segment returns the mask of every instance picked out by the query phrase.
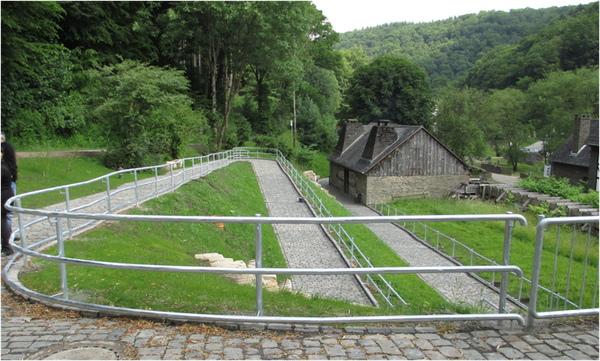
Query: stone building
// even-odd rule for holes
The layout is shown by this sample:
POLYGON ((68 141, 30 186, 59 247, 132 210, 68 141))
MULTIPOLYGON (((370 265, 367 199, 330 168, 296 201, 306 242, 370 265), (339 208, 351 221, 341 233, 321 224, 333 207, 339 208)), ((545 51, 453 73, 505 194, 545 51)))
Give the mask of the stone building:
POLYGON ((578 185, 583 181, 588 189, 598 190, 599 143, 599 119, 591 119, 591 115, 582 115, 576 117, 574 123, 574 131, 552 155, 549 159, 551 163, 552 174, 559 178, 568 178, 571 184, 578 185))
POLYGON ((330 162, 330 184, 363 203, 369 202, 369 195, 385 202, 403 196, 423 195, 438 198, 449 194, 463 183, 468 183, 470 171, 468 166, 422 126, 391 125, 386 121, 364 125, 354 120, 346 121, 340 132, 339 141, 333 153, 327 158, 330 162))

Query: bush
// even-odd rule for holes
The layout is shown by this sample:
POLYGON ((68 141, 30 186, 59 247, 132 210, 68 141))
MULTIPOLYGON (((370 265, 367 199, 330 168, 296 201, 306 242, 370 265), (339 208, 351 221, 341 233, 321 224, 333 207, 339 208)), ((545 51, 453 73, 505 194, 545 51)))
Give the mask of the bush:
POLYGON ((592 190, 590 190, 586 193, 584 185, 574 186, 570 184, 568 178, 556 178, 554 175, 549 178, 537 179, 530 177, 521 180, 515 185, 529 191, 542 193, 552 196, 559 197, 595 207, 599 208, 599 192, 592 190))
POLYGON ((105 165, 111 169, 120 166, 127 168, 161 164, 167 158, 180 158, 189 142, 194 132, 199 130, 205 119, 204 114, 191 110, 191 100, 188 95, 188 81, 181 71, 150 66, 136 61, 127 60, 119 64, 89 71, 89 82, 84 92, 90 99, 90 114, 99 121, 106 134, 109 151, 105 158, 105 165))
POLYGON ((280 150, 284 156, 288 159, 294 159, 295 153, 293 146, 293 139, 291 143, 286 133, 276 136, 270 135, 256 136, 254 140, 256 143, 257 147, 272 148, 280 150))
POLYGON ((313 160, 316 153, 316 149, 315 151, 316 146, 315 144, 311 144, 311 145, 307 147, 301 144, 296 155, 296 159, 299 164, 304 166, 308 166, 312 161, 313 160))

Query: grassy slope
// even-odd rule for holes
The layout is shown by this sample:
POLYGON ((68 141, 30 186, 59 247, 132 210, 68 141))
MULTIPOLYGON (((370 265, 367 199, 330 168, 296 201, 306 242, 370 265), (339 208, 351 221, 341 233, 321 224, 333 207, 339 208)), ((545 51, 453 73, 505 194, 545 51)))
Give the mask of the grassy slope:
MULTIPOLYGON (((67 266, 71 294, 89 297, 88 302, 149 309, 204 313, 253 313, 255 305, 255 289, 250 286, 240 286, 226 280, 219 275, 152 273, 148 272, 126 271, 67 266)), ((201 265, 193 258, 196 253, 217 252, 234 259, 247 261, 254 258, 254 225, 226 225, 223 232, 214 224, 118 223, 106 223, 99 228, 66 243, 66 256, 120 262, 178 265, 201 265)), ((236 163, 204 178, 189 183, 175 192, 144 203, 144 210, 136 209, 131 213, 142 214, 253 216, 257 213, 268 214, 251 166, 246 163, 236 163)), ((286 292, 276 293, 265 292, 264 308, 267 315, 349 315, 384 314, 387 310, 353 305, 343 302, 316 298, 310 299, 286 292)), ((42 261, 36 261, 36 272, 24 276, 22 280, 28 287, 47 294, 57 293, 60 288, 58 266, 42 261), (43 266, 43 271, 37 272, 43 266)), ((285 263, 272 227, 267 225, 263 229, 264 247, 263 252, 265 267, 284 267, 285 263)), ((56 246, 47 251, 56 255, 56 246)))
MULTIPOLYGON (((113 171, 103 166, 98 158, 79 157, 61 158, 39 157, 35 158, 18 158, 19 174, 17 185, 17 194, 64 185, 87 181, 107 174, 113 171)), ((65 202, 65 196, 58 191, 54 191, 37 196, 27 197, 23 202, 23 206, 29 208, 38 208, 65 202)), ((77 198, 101 192, 106 191, 106 184, 99 181, 88 185, 80 186, 70 189, 69 194, 71 199, 77 198)), ((122 179, 117 176, 110 177, 110 184, 112 190, 122 184, 134 181, 134 175, 126 173, 122 179)), ((138 173, 138 179, 155 176, 153 172, 138 173)))
MULTIPOLYGON (((504 236, 504 222, 435 222, 427 225, 455 239, 501 265, 504 236)), ((422 199, 418 200, 402 200, 393 202, 392 206, 410 215, 429 214, 499 214, 509 211, 516 212, 512 205, 475 201, 437 200, 422 199)), ((511 256, 511 264, 519 265, 527 278, 531 280, 537 220, 537 215, 526 211, 525 215, 528 221, 528 226, 517 225, 512 231, 511 256)), ((575 241, 569 293, 578 303, 585 259, 585 253, 587 245, 587 233, 577 232, 575 241)), ((566 287, 565 276, 568 272, 571 244, 572 228, 563 225, 559 241, 557 269, 558 281, 555 288, 564 295, 566 287)), ((554 268, 554 255, 556 251, 557 227, 553 226, 546 232, 542 258, 542 267, 540 284, 548 288, 552 285, 552 275, 554 268)), ((591 237, 590 253, 587 260, 585 304, 591 304, 593 297, 595 279, 597 272, 599 246, 597 237, 591 237)), ((457 246, 455 250, 455 257, 464 264, 470 264, 470 254, 457 246)), ((511 277, 509 292, 517 297, 520 284, 515 277, 511 277)), ((452 243, 440 237, 440 247, 448 254, 452 254, 452 243)), ((426 237, 431 245, 437 246, 437 235, 429 230, 426 237)), ((529 286, 524 282, 522 298, 529 299, 529 286)), ((423 238, 424 232, 422 226, 415 228, 419 237, 423 238)), ((473 264, 484 264, 482 260, 475 258, 473 264)), ((407 224, 408 229, 412 230, 412 224, 407 224)), ((497 282, 500 275, 496 275, 497 282)))

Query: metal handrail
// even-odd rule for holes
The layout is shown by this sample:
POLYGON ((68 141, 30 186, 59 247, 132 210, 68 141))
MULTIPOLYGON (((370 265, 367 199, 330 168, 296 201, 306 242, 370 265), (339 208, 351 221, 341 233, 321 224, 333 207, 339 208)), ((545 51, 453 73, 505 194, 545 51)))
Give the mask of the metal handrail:
MULTIPOLYGON (((10 241, 17 251, 3 270, 4 278, 9 286, 31 296, 65 305, 75 305, 81 308, 141 315, 150 315, 178 319, 221 320, 249 322, 339 323, 374 322, 397 322, 413 320, 428 320, 432 321, 453 320, 514 320, 524 325, 524 320, 520 315, 503 313, 504 308, 500 306, 501 314, 396 316, 342 317, 274 317, 262 315, 262 282, 257 282, 257 316, 186 314, 172 312, 139 310, 90 304, 68 300, 67 276, 64 266, 68 264, 135 270, 196 273, 223 273, 234 274, 238 273, 259 275, 276 273, 283 274, 352 274, 357 275, 415 273, 449 273, 477 271, 497 272, 523 274, 518 267, 507 264, 500 266, 452 267, 398 267, 323 269, 278 269, 261 267, 262 242, 260 228, 262 224, 286 223, 297 224, 329 224, 425 221, 429 222, 444 221, 470 221, 497 220, 526 222, 522 216, 518 215, 399 216, 391 217, 325 217, 321 218, 263 217, 203 217, 112 214, 112 210, 125 205, 110 206, 110 197, 116 193, 111 192, 107 181, 107 211, 103 213, 78 213, 57 210, 51 211, 28 209, 21 207, 21 199, 34 194, 41 194, 48 191, 68 188, 72 185, 21 194, 12 198, 17 206, 7 205, 7 209, 18 213, 22 245, 14 245, 14 234, 10 241), (116 220, 126 221, 204 223, 253 223, 256 228, 256 268, 243 270, 227 268, 187 267, 156 265, 142 265, 74 259, 64 257, 64 234, 71 234, 72 230, 62 231, 62 218, 96 221, 116 220), (40 258, 59 263, 61 274, 62 298, 43 295, 25 288, 21 284, 17 284, 7 277, 7 273, 19 254, 40 258), (22 220, 22 214, 38 215, 47 220, 55 220, 56 235, 43 241, 57 240, 60 256, 49 256, 35 251, 26 245, 26 232, 22 220)), ((236 149, 225 152, 201 157, 184 159, 182 170, 175 174, 171 163, 169 174, 161 181, 170 180, 170 184, 159 193, 157 176, 154 182, 149 182, 141 186, 154 184, 157 190, 151 194, 156 196, 167 191, 171 191, 192 178, 186 179, 186 161, 191 160, 193 165, 191 171, 193 177, 197 177, 194 165, 195 159, 200 159, 200 173, 204 174, 238 160, 249 159, 254 155, 242 149, 236 149), (175 176, 181 176, 183 180, 175 182, 175 176), (202 173, 203 166, 207 172, 202 173)), ((101 180, 121 172, 113 172, 106 176, 97 178, 91 181, 101 180)), ((256 158, 262 157, 261 150, 256 148, 256 158)), ((277 150, 278 159, 282 156, 277 150)), ((69 193, 65 191, 67 198, 69 193)))
MULTIPOLYGON (((518 276, 520 280, 519 293, 516 297, 507 294, 508 299, 528 311, 527 326, 532 327, 535 319, 591 315, 596 315, 600 313, 600 308, 582 308, 583 285, 580 292, 578 304, 568 298, 568 292, 562 295, 554 290, 554 285, 550 289, 539 284, 539 278, 541 258, 541 253, 543 242, 543 235, 549 225, 598 223, 600 219, 596 216, 585 216, 544 219, 544 215, 539 217, 536 233, 536 244, 532 276, 531 280, 523 276, 518 276), (550 298, 550 310, 546 312, 537 312, 537 302, 540 292, 546 292, 550 298), (525 304, 520 301, 523 291, 523 281, 530 284, 529 304, 525 304), (565 311, 552 310, 552 301, 555 297, 557 304, 563 303, 565 311), (567 305, 576 309, 566 310, 567 305)), ((477 255, 481 259, 493 265, 497 263, 476 252, 462 243, 418 221, 414 221, 412 232, 404 223, 403 228, 415 238, 440 254, 448 258, 453 262, 462 265, 454 256, 455 246, 459 245, 465 248, 471 255, 471 262, 469 266, 473 266, 473 254, 477 255), (452 242, 453 246, 451 257, 439 249, 439 238, 440 234, 452 242), (430 245, 426 242, 427 238, 427 228, 437 233, 438 241, 436 246, 430 245), (421 239, 415 232, 417 223, 423 227, 425 235, 421 239)), ((396 214, 407 214, 374 197, 370 196, 367 206, 383 215, 385 206, 388 216, 392 211, 396 214)), ((471 273, 471 275, 495 290, 500 291, 494 284, 494 277, 491 282, 481 277, 475 273, 471 273)), ((598 274, 596 276, 594 295, 596 295, 599 283, 598 274)), ((588 233, 588 241, 586 253, 586 259, 589 252, 590 235, 588 233)), ((588 263, 584 263, 584 272, 583 279, 585 279, 585 271, 588 263)), ((592 306, 597 302, 595 297, 592 306)), ((590 227, 587 232, 592 232, 590 227)))
MULTIPOLYGON (((583 278, 580 297, 580 304, 578 305, 572 302, 570 304, 578 308, 573 310, 567 310, 569 284, 571 273, 571 268, 570 264, 567 276, 567 281, 564 310, 552 310, 545 312, 537 312, 538 290, 539 283, 542 257, 542 252, 544 240, 544 234, 550 225, 578 224, 583 223, 599 223, 600 219, 596 216, 567 217, 555 218, 545 218, 542 214, 538 219, 534 256, 530 295, 530 303, 527 316, 527 323, 528 327, 533 327, 535 319, 541 319, 593 315, 600 315, 600 308, 592 307, 595 306, 599 280, 597 272, 595 281, 594 298, 591 308, 582 308, 582 302, 585 279, 585 275, 587 267, 587 259, 590 243, 590 237, 588 233, 588 238, 586 254, 586 261, 584 264, 583 278)), ((556 276, 557 275, 553 275, 553 287, 556 276)), ((573 251, 574 239, 570 249, 573 251)), ((587 232, 591 232, 591 228, 587 232)), ((553 300, 550 300, 551 305, 553 300)))

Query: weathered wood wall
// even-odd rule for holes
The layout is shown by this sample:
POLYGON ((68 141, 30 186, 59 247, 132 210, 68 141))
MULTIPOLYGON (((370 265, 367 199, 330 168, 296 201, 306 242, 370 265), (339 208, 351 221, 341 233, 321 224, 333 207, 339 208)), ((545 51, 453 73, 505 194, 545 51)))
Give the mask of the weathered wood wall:
POLYGON ((450 175, 465 175, 469 173, 462 162, 461 162, 437 141, 422 129, 412 137, 399 148, 393 152, 370 171, 366 175, 371 176, 427 176, 450 175))

